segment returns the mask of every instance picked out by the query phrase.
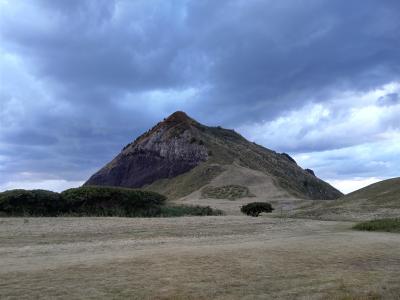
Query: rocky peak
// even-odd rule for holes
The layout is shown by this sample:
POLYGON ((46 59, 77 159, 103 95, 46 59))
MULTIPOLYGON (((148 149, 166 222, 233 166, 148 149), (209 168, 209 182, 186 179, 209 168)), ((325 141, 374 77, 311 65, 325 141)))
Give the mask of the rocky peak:
POLYGON ((87 184, 135 187, 139 187, 162 178, 171 178, 188 171, 207 159, 209 155, 205 144, 193 142, 195 140, 194 133, 195 129, 191 125, 198 123, 189 117, 185 112, 177 111, 148 131, 143 134, 132 143, 127 145, 115 159, 90 178, 87 184))
POLYGON ((152 128, 140 136, 131 144, 127 146, 141 144, 156 135, 160 138, 167 139, 177 137, 183 133, 191 128, 191 125, 198 124, 195 120, 189 117, 185 112, 181 111, 176 111, 168 117, 162 121, 158 123, 152 128), (162 136, 159 134, 162 133, 162 136))
POLYGON ((172 124, 187 123, 189 124, 195 122, 193 119, 188 116, 185 112, 181 111, 177 111, 175 112, 165 119, 164 119, 163 123, 166 124, 172 124))

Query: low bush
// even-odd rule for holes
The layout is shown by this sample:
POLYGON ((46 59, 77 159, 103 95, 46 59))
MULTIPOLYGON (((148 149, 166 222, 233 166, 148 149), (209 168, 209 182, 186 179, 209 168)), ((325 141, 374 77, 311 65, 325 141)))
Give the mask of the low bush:
POLYGON ((19 216, 55 216, 63 212, 64 208, 59 194, 54 192, 43 190, 32 190, 14 189, 16 190, 11 190, 0 193, 0 213, 4 215, 19 216))
POLYGON ((160 213, 161 206, 165 203, 167 197, 154 192, 131 189, 112 187, 88 186, 70 189, 61 193, 61 197, 65 204, 67 209, 66 214, 89 215, 103 216, 146 217, 154 216, 160 213))
POLYGON ((177 205, 175 206, 166 206, 162 207, 159 216, 164 217, 170 217, 191 216, 204 216, 217 215, 221 215, 223 214, 221 210, 217 210, 213 209, 208 206, 197 206, 181 205, 177 205))
POLYGON ((254 217, 258 217, 260 213, 264 213, 262 212, 268 213, 272 212, 274 209, 269 203, 265 202, 253 202, 246 205, 243 205, 241 208, 241 212, 247 215, 253 216, 254 217))
POLYGON ((400 218, 387 218, 383 219, 380 219, 369 221, 359 223, 354 226, 353 225, 353 229, 367 231, 374 231, 395 232, 400 232, 400 218))

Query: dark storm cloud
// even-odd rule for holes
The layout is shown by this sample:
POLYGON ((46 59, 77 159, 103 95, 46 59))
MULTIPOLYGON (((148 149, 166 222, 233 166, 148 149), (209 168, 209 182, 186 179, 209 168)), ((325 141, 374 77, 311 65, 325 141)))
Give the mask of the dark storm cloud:
POLYGON ((388 94, 380 97, 377 102, 378 102, 379 105, 386 106, 390 106, 395 105, 400 103, 400 97, 398 93, 390 93, 388 94))
MULTIPOLYGON (((400 1, 378 1, 311 0, 275 1, 62 1, 42 0, 33 2, 10 2, 3 7, 0 22, 0 58, 8 69, 2 67, 0 94, 0 144, 5 162, 0 170, 22 172, 27 169, 64 178, 60 166, 72 174, 80 166, 84 169, 82 179, 118 152, 120 148, 173 110, 184 110, 205 123, 234 127, 264 120, 271 120, 289 109, 299 108, 310 102, 321 102, 331 99, 339 90, 366 91, 400 79, 400 1), (38 151, 52 157, 45 163, 32 154, 38 151), (17 163, 11 157, 19 157, 17 163)), ((389 97, 378 101, 383 105, 396 101, 389 97)))
MULTIPOLYGON (((275 114, 296 102, 300 104, 309 99, 315 100, 338 88, 369 89, 393 79, 398 79, 400 71, 400 25, 397 12, 400 7, 399 1, 384 1, 385 5, 372 1, 255 1, 250 3, 241 1, 178 1, 168 4, 164 2, 96 1, 42 1, 37 18, 57 17, 41 28, 30 28, 13 20, 3 26, 3 35, 20 51, 31 58, 37 75, 50 77, 67 89, 78 88, 70 96, 69 102, 80 98, 81 92, 86 90, 104 94, 104 99, 115 99, 114 93, 157 89, 176 88, 206 84, 212 86, 205 101, 218 105, 242 106, 245 102, 257 112, 275 114), (272 104, 272 111, 265 108, 272 104)), ((85 96, 85 101, 103 98, 89 95, 85 96)))
POLYGON ((53 136, 46 134, 41 134, 33 130, 27 129, 28 130, 17 132, 19 133, 10 135, 12 134, 7 135, 7 134, 2 137, 5 140, 9 143, 14 143, 14 142, 18 143, 22 142, 25 145, 45 145, 49 146, 53 145, 57 143, 57 138, 53 136))
POLYGON ((208 98, 210 111, 216 108, 229 112, 233 118, 232 123, 251 118, 269 118, 286 109, 301 105, 306 101, 321 101, 329 97, 338 90, 353 89, 360 90, 371 89, 384 83, 399 78, 400 60, 399 46, 400 42, 398 14, 399 2, 385 2, 389 6, 381 6, 371 1, 306 1, 291 1, 289 6, 287 1, 277 2, 255 2, 251 5, 226 6, 223 19, 208 27, 211 33, 205 36, 208 53, 213 53, 214 65, 212 76, 214 86, 208 98))
POLYGON ((79 100, 82 92, 92 91, 103 95, 87 95, 86 101, 105 98, 109 99, 124 90, 134 91, 149 90, 157 88, 175 88, 197 74, 189 72, 189 66, 197 62, 180 49, 185 47, 174 7, 160 3, 160 8, 152 10, 151 5, 139 4, 139 2, 87 1, 66 5, 64 1, 44 1, 39 10, 40 15, 34 17, 50 19, 41 26, 29 28, 13 19, 3 27, 2 33, 10 43, 10 48, 23 53, 31 63, 34 73, 54 80, 67 90, 75 88, 81 89, 73 92, 69 101, 79 100))

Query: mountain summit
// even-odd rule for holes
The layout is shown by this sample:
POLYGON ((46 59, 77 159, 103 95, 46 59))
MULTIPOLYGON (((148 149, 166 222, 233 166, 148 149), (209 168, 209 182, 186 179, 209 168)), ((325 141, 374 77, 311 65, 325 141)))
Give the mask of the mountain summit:
POLYGON ((132 143, 124 147, 121 153, 108 164, 90 178, 86 184, 93 185, 123 186, 126 187, 141 187, 162 178, 171 178, 188 171, 202 162, 207 160, 208 154, 206 146, 195 142, 196 131, 195 129, 200 125, 183 112, 178 111, 174 113, 140 136, 132 143))
POLYGON ((303 170, 287 153, 280 154, 248 141, 234 130, 230 130, 219 127, 209 127, 199 123, 181 111, 177 111, 129 144, 110 162, 92 176, 85 184, 90 185, 122 186, 135 188, 139 187, 164 193, 171 198, 180 198, 203 188, 212 183, 218 178, 225 178, 222 183, 231 184, 241 183, 247 186, 257 181, 257 188, 271 186, 275 190, 295 197, 309 199, 334 199, 342 196, 340 192, 325 182, 319 179, 309 169, 303 170))

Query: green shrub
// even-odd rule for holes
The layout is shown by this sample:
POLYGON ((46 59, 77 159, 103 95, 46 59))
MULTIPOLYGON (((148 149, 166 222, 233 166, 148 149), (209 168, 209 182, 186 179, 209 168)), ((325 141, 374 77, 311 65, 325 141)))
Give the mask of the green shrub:
POLYGON ((265 202, 253 202, 246 205, 243 205, 241 208, 241 212, 247 215, 253 216, 254 217, 258 217, 260 213, 265 212, 265 213, 269 213, 273 211, 274 209, 269 203, 265 202))
POLYGON ((178 205, 173 205, 175 206, 165 206, 161 208, 160 215, 158 216, 165 217, 170 217, 191 216, 204 216, 217 215, 221 215, 223 214, 221 210, 217 210, 213 209, 208 206, 205 207, 201 206, 178 205))
POLYGON ((249 189, 247 187, 238 185, 225 185, 227 186, 222 186, 216 187, 212 186, 208 186, 202 189, 201 193, 203 198, 225 199, 234 200, 245 197, 254 197, 254 195, 250 193, 249 189))
POLYGON ((28 215, 37 216, 55 216, 63 211, 63 205, 59 194, 54 192, 43 190, 30 190, 16 189, 14 190, 10 190, 0 193, 0 213, 5 215, 20 216, 28 215))
POLYGON ((61 193, 61 197, 65 203, 67 209, 66 213, 69 214, 102 216, 149 217, 154 216, 160 213, 161 206, 165 203, 167 197, 154 192, 137 190, 124 188, 92 186, 85 186, 83 187, 70 189, 61 193))
POLYGON ((387 218, 385 219, 380 219, 369 221, 359 223, 352 227, 354 229, 366 231, 375 231, 396 232, 400 232, 400 218, 387 218))

